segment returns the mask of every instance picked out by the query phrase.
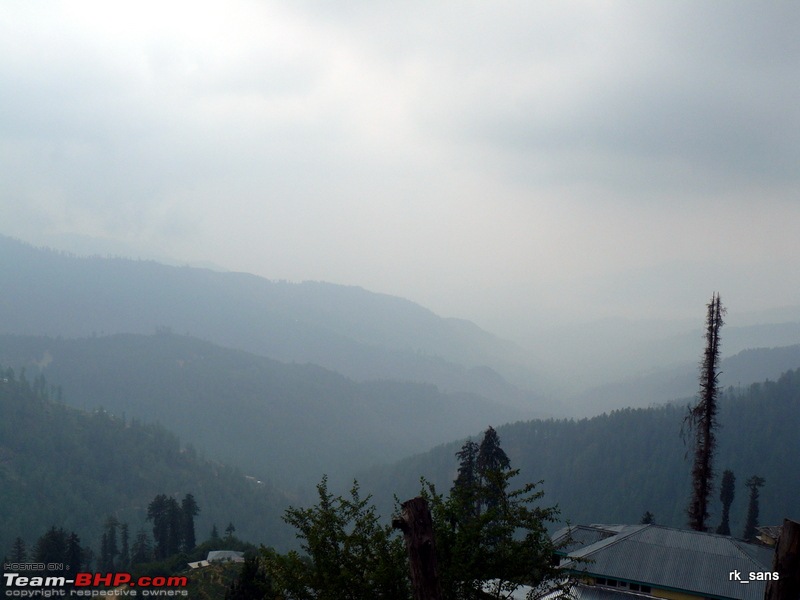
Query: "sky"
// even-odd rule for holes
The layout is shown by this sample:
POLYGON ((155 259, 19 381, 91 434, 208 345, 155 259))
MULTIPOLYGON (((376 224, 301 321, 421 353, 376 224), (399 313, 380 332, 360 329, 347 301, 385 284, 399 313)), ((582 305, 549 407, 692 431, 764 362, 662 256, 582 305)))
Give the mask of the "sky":
POLYGON ((508 336, 549 323, 612 318, 703 318, 711 292, 719 291, 731 314, 800 304, 800 168, 800 4, 795 2, 679 1, 350 1, 140 0, 136 2, 2 0, 0 10, 0 234, 72 250, 80 243, 98 250, 252 272, 271 279, 330 281, 409 298, 444 316, 466 318, 508 336))

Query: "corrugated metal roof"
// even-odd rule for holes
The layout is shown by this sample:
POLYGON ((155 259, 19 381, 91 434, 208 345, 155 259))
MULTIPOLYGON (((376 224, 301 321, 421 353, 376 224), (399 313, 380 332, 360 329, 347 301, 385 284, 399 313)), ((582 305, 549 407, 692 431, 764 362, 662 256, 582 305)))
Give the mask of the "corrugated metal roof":
POLYGON ((586 585, 577 585, 570 588, 570 595, 577 600, 644 600, 648 597, 646 595, 638 594, 629 591, 625 591, 586 585))
POLYGON ((554 544, 559 547, 559 551, 565 554, 615 535, 618 531, 602 526, 586 526, 581 525, 577 526, 562 528, 555 533, 552 539, 554 544))
POLYGON ((244 561, 244 552, 224 550, 222 551, 209 551, 206 559, 208 562, 229 560, 232 561, 244 561))
MULTIPOLYGON (((646 594, 623 589, 615 589, 578 583, 569 587, 569 600, 652 600, 653 596, 646 594)), ((567 597, 558 592, 553 592, 542 597, 540 600, 563 600, 567 597)))
POLYGON ((764 594, 765 582, 739 583, 729 577, 730 573, 738 571, 742 580, 749 581, 750 573, 771 571, 770 551, 720 535, 684 530, 672 529, 655 525, 637 525, 622 528, 618 534, 600 540, 570 553, 569 557, 587 559, 588 563, 565 563, 565 567, 581 572, 624 581, 642 583, 650 586, 689 592, 700 595, 745 600, 760 600, 764 594))

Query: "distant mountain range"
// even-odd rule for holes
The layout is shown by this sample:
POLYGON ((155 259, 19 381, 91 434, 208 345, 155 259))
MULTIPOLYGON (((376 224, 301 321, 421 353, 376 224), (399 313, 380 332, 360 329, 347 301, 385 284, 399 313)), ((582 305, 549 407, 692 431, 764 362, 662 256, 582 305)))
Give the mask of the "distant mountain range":
POLYGON ((422 307, 402 298, 368 292, 361 288, 317 282, 294 283, 270 281, 250 274, 222 272, 118 258, 80 257, 34 247, 0 235, 0 280, 6 282, 0 302, 0 332, 21 334, 78 337, 124 333, 150 334, 166 329, 286 362, 314 363, 357 380, 388 379, 434 384, 446 391, 475 393, 526 410, 530 416, 553 414, 558 407, 513 384, 499 374, 497 368, 519 369, 520 349, 488 333, 467 321, 443 318, 422 307))
MULTIPOLYGON (((694 397, 698 391, 698 362, 686 362, 679 365, 654 370, 649 373, 589 389, 572 400, 576 406, 595 407, 593 413, 627 407, 643 407, 694 397)), ((721 388, 744 386, 769 379, 776 380, 783 372, 800 367, 800 343, 790 346, 771 348, 755 348, 744 350, 722 360, 719 376, 721 388)), ((722 331, 728 338, 736 336, 737 331, 722 331)))

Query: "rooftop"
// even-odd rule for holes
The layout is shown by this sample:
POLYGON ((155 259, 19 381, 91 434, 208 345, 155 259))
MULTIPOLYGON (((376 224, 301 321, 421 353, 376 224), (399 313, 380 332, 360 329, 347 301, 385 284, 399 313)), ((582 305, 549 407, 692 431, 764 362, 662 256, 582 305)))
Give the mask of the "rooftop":
MULTIPOLYGON (((628 590, 631 583, 706 597, 742 600, 762 600, 765 587, 764 575, 772 570, 772 550, 745 543, 728 536, 671 528, 655 525, 590 525, 557 532, 553 540, 570 540, 565 548, 566 560, 561 564, 574 573, 625 583, 628 590)), ((581 599, 618 597, 619 591, 609 596, 600 588, 585 591, 591 595, 581 594, 581 599)))

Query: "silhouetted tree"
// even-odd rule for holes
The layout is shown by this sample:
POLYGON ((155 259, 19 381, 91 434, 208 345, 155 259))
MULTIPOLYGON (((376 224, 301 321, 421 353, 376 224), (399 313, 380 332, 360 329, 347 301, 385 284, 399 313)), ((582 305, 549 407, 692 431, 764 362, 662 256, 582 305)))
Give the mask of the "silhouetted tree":
POLYGON ((699 399, 697 405, 690 409, 685 421, 691 429, 695 430, 694 464, 692 472, 692 495, 687 511, 689 518, 688 524, 693 530, 706 531, 709 499, 713 486, 713 458, 716 445, 714 430, 717 424, 718 376, 718 367, 720 352, 720 330, 723 324, 722 316, 725 312, 720 300, 719 294, 715 293, 707 307, 706 330, 706 346, 701 366, 699 399))
POLYGON ((116 557, 120 554, 117 542, 117 528, 119 524, 118 520, 113 516, 109 516, 104 523, 104 531, 101 538, 101 548, 99 569, 103 571, 114 571, 116 564, 116 557))
POLYGON ((640 524, 655 524, 655 518, 654 514, 649 511, 646 511, 643 515, 640 521, 640 524))
POLYGON ((184 527, 184 519, 180 506, 175 498, 169 497, 167 501, 168 534, 167 539, 166 556, 171 556, 181 551, 183 539, 184 527))
POLYGON ((480 502, 478 497, 479 479, 477 463, 479 452, 479 445, 469 439, 456 454, 459 461, 459 466, 457 476, 451 489, 451 496, 459 498, 459 501, 464 508, 463 518, 477 517, 480 512, 480 502))
POLYGON ((199 514, 200 510, 192 494, 186 494, 179 506, 177 499, 161 494, 156 497, 148 507, 148 519, 154 522, 153 531, 155 546, 154 551, 157 559, 162 559, 182 551, 188 552, 196 547, 194 517, 199 514))
POLYGON ((120 542, 121 542, 119 566, 122 568, 127 568, 130 564, 129 530, 129 527, 127 523, 122 523, 120 526, 120 542))
POLYGON ((184 551, 188 552, 195 548, 196 544, 194 521, 194 517, 199 514, 200 510, 192 494, 187 494, 181 502, 182 534, 182 546, 184 551))
POLYGON ((35 546, 33 554, 33 561, 39 563, 62 563, 66 561, 68 544, 68 534, 61 528, 53 527, 40 537, 35 546))
POLYGON ((11 562, 19 563, 23 563, 27 561, 27 553, 26 546, 24 541, 21 537, 17 537, 14 541, 12 548, 12 552, 10 558, 11 562))
MULTIPOLYGON (((558 507, 539 507, 538 503, 544 494, 535 484, 529 483, 518 489, 511 489, 511 481, 520 471, 511 468, 508 457, 501 447, 498 433, 491 426, 485 433, 476 458, 477 480, 474 491, 464 493, 465 478, 461 469, 448 498, 437 493, 430 483, 422 491, 422 496, 428 500, 433 518, 438 571, 443 597, 448 600, 468 600, 485 597, 506 598, 520 586, 521 582, 534 583, 545 582, 557 589, 565 581, 552 561, 554 549, 547 530, 547 523, 555 521, 558 514, 558 507), (478 591, 490 581, 492 589, 488 595, 478 591), (474 510, 476 501, 480 510, 474 510)), ((458 455, 462 460, 470 456, 473 449, 467 444, 458 455)))
POLYGON ((140 529, 133 541, 131 553, 131 564, 138 564, 148 562, 153 559, 152 552, 152 547, 149 539, 144 529, 140 529))
POLYGON ((735 474, 730 470, 724 470, 720 491, 720 498, 723 508, 721 522, 715 533, 723 535, 730 535, 729 516, 730 512, 730 508, 735 496, 735 474))
POLYGON ((746 541, 755 541, 757 530, 759 523, 759 488, 765 484, 765 478, 753 475, 745 484, 750 490, 750 497, 746 522, 742 537, 746 541))
POLYGON ((147 519, 153 521, 154 554, 157 560, 162 560, 181 551, 181 546, 184 522, 182 512, 175 498, 160 494, 148 505, 147 519))
POLYGON ((480 445, 476 462, 479 481, 482 488, 480 502, 483 507, 492 508, 498 505, 503 499, 505 488, 503 478, 496 475, 510 470, 510 460, 500 445, 499 436, 491 425, 486 431, 480 445))
POLYGON ((246 557, 239 576, 231 585, 226 592, 225 600, 249 600, 273 597, 275 594, 273 589, 272 582, 265 569, 257 557, 246 557))
POLYGON ((75 573, 81 570, 83 566, 87 564, 90 560, 91 554, 89 550, 81 547, 80 543, 80 539, 76 533, 72 532, 67 539, 67 545, 66 554, 64 562, 68 571, 75 573))

